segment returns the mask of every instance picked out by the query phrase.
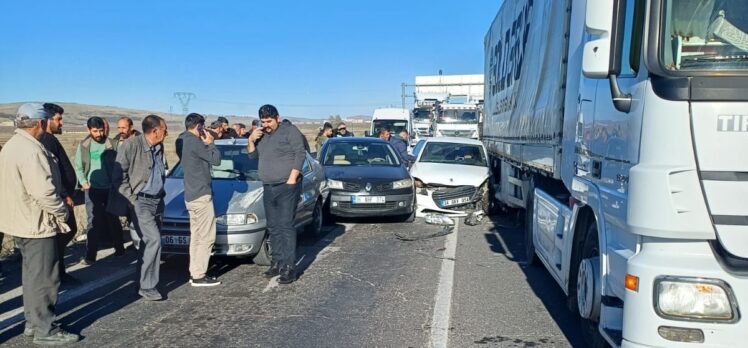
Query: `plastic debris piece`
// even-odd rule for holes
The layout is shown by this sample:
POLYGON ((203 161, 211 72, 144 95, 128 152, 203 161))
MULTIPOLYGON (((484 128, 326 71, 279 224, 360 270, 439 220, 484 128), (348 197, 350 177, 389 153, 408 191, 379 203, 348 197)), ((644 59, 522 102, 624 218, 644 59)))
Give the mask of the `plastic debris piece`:
POLYGON ((426 223, 430 224, 448 226, 454 225, 455 223, 453 219, 443 214, 435 213, 428 213, 424 218, 426 223))

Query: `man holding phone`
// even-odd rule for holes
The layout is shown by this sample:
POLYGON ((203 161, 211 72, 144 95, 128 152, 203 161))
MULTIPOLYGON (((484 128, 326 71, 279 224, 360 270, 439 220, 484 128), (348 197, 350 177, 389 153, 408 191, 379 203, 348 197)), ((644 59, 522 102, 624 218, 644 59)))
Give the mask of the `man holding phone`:
POLYGON ((216 219, 213 204, 211 167, 220 165, 221 161, 220 152, 214 144, 212 135, 204 129, 205 118, 201 115, 196 113, 191 113, 185 119, 186 132, 182 133, 179 138, 182 142, 181 161, 184 177, 184 194, 186 206, 190 217, 189 269, 190 275, 190 284, 195 287, 203 287, 216 286, 222 283, 215 278, 206 275, 210 257, 216 236, 216 219))
POLYGON ((301 193, 301 170, 305 157, 305 138, 298 128, 288 122, 279 122, 279 115, 277 109, 271 105, 264 105, 259 110, 259 116, 261 123, 261 127, 254 130, 250 135, 247 147, 250 157, 259 160, 258 167, 259 176, 263 184, 263 200, 267 221, 272 262, 270 268, 264 273, 265 277, 270 278, 280 275, 278 282, 283 285, 296 281, 295 264, 296 232, 294 225, 296 209, 301 193))

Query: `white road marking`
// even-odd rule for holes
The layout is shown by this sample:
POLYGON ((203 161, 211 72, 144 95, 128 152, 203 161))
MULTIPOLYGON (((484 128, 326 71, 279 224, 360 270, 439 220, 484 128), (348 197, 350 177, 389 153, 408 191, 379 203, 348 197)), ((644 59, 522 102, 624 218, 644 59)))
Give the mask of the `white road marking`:
POLYGON ((456 219, 453 233, 446 236, 445 247, 443 254, 442 266, 440 272, 438 286, 436 295, 433 315, 431 323, 430 347, 439 348, 446 348, 448 345, 450 322, 450 317, 454 275, 455 259, 459 225, 460 220, 456 219))
MULTIPOLYGON (((59 306, 76 298, 94 291, 109 284, 133 275, 136 271, 135 262, 132 262, 122 269, 110 275, 60 293, 58 297, 57 305, 59 306)), ((20 307, 10 311, 0 314, 0 330, 3 330, 23 320, 24 318, 24 308, 20 307)))

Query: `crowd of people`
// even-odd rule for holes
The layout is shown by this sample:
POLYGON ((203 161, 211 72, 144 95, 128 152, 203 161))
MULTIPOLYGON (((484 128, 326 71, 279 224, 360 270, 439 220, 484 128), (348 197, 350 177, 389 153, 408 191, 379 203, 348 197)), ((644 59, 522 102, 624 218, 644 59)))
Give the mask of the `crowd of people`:
MULTIPOLYGON (((64 331, 56 321, 55 308, 60 283, 76 284, 80 282, 65 271, 64 250, 78 231, 74 211, 76 192, 83 192, 88 223, 86 230, 86 253, 79 263, 85 266, 95 264, 99 250, 110 244, 116 258, 126 255, 123 222, 129 222, 133 245, 137 251, 138 293, 145 300, 156 301, 164 299, 158 289, 161 248, 161 219, 164 210, 165 178, 168 167, 163 143, 168 134, 166 121, 155 114, 143 118, 141 131, 135 130, 132 119, 122 116, 117 122, 117 135, 110 139, 108 119, 95 116, 88 119, 86 125, 88 134, 78 143, 73 162, 56 136, 62 133, 64 108, 52 103, 27 103, 20 107, 15 118, 15 133, 0 151, 0 191, 6 196, 0 202, 0 231, 12 237, 21 256, 23 300, 26 323, 24 335, 32 337, 35 344, 50 345, 77 342, 80 336, 64 331)), ((211 168, 221 163, 220 153, 214 143, 216 139, 248 138, 247 150, 250 157, 258 160, 258 173, 263 185, 268 234, 271 245, 271 264, 264 277, 278 277, 278 283, 287 284, 296 281, 295 263, 296 233, 293 224, 301 188, 301 170, 309 145, 298 128, 286 120, 280 121, 278 111, 273 105, 263 105, 248 129, 242 122, 231 125, 223 116, 206 126, 206 117, 193 112, 184 119, 185 131, 176 138, 177 153, 184 170, 185 202, 190 220, 189 281, 192 286, 217 286, 222 282, 207 272, 211 253, 216 236, 216 218, 213 205, 211 168)), ((317 151, 328 138, 353 136, 344 123, 334 126, 325 122, 316 139, 317 151)), ((407 150, 407 132, 398 138, 385 128, 378 135, 390 143, 404 160, 410 160, 407 150)))

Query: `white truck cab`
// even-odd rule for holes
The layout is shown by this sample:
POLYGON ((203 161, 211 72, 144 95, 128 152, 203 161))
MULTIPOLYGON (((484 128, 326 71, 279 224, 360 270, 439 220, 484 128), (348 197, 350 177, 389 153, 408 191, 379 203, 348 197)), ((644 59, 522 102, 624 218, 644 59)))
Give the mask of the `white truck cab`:
POLYGON ((569 297, 570 309, 580 314, 585 339, 590 347, 744 347, 748 323, 743 317, 748 303, 748 158, 743 151, 748 147, 748 1, 738 0, 505 0, 485 38, 485 117, 482 139, 488 150, 494 177, 494 193, 497 203, 525 210, 525 254, 529 263, 543 265, 569 297))
POLYGON ((436 105, 435 116, 433 119, 432 128, 433 136, 444 136, 463 137, 477 139, 479 134, 480 114, 479 109, 477 104, 457 104, 441 103, 436 105))

